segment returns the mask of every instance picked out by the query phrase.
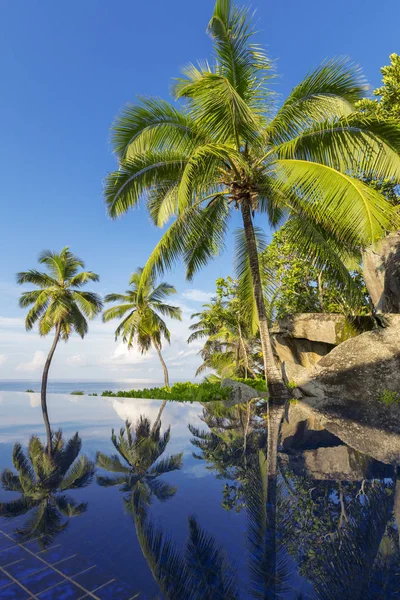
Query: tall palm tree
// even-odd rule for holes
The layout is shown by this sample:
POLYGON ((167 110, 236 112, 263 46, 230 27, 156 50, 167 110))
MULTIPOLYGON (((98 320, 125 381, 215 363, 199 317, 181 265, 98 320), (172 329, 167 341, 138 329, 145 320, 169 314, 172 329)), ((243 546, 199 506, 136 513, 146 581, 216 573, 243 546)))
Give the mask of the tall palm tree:
POLYGON ((164 453, 170 439, 170 427, 161 435, 161 421, 152 427, 149 419, 141 415, 134 429, 128 420, 117 437, 113 429, 111 440, 119 455, 108 456, 101 452, 97 452, 97 465, 101 468, 116 474, 112 476, 98 476, 97 481, 102 487, 120 486, 121 491, 129 493, 125 498, 126 507, 131 511, 135 497, 140 500, 141 509, 145 512, 153 494, 161 501, 167 500, 176 493, 176 488, 160 481, 159 477, 166 473, 180 469, 182 465, 182 453, 159 460, 164 453))
POLYGON ((51 431, 46 402, 48 375, 53 356, 60 338, 66 342, 74 331, 83 338, 88 330, 87 320, 92 318, 102 310, 102 302, 98 294, 80 290, 89 281, 97 282, 100 276, 90 271, 78 271, 84 268, 84 261, 72 254, 66 246, 59 254, 45 249, 39 256, 39 263, 46 266, 48 272, 40 272, 36 270, 31 270, 17 273, 17 284, 34 284, 38 289, 22 293, 18 304, 23 308, 31 307, 26 317, 25 324, 27 330, 31 330, 37 322, 40 336, 46 336, 54 329, 54 339, 43 369, 41 392, 41 406, 46 429, 48 454, 52 453, 51 431))
POLYGON ((12 457, 17 474, 8 468, 3 471, 0 478, 3 490, 20 493, 20 497, 9 502, 0 503, 0 516, 14 518, 29 513, 29 518, 22 528, 17 529, 18 536, 25 541, 36 537, 43 548, 52 543, 56 535, 66 529, 69 518, 81 515, 87 508, 87 503, 77 503, 75 499, 65 494, 66 491, 85 487, 92 481, 96 465, 85 456, 79 457, 82 442, 77 433, 65 443, 60 430, 53 435, 51 457, 37 436, 31 436, 26 455, 19 443, 15 444, 12 457), (65 522, 62 517, 68 518, 65 522))
POLYGON ((272 398, 288 396, 273 356, 261 283, 254 219, 257 213, 274 227, 287 214, 298 216, 298 228, 305 244, 321 235, 337 240, 348 251, 361 247, 394 226, 394 209, 380 194, 353 176, 360 172, 400 181, 400 128, 398 124, 381 121, 375 117, 361 115, 354 110, 354 104, 365 95, 366 85, 359 69, 342 59, 326 62, 310 73, 292 91, 279 109, 275 111, 275 96, 270 92, 271 63, 260 46, 254 42, 252 23, 246 10, 236 8, 230 0, 216 0, 214 12, 208 28, 214 43, 213 63, 206 62, 186 67, 181 78, 175 82, 174 95, 180 103, 174 105, 158 99, 147 99, 124 109, 113 127, 113 146, 119 162, 118 169, 108 175, 105 192, 108 214, 113 218, 120 217, 144 198, 154 223, 162 227, 171 217, 176 218, 154 249, 144 269, 145 279, 150 273, 162 272, 183 256, 188 279, 222 249, 232 210, 241 212, 248 260, 246 266, 257 309, 265 372, 272 398))
POLYGON ((164 303, 165 299, 172 295, 177 293, 175 287, 167 283, 163 282, 156 286, 154 277, 149 277, 144 283, 142 276, 143 268, 138 268, 132 275, 129 282, 130 287, 125 294, 110 294, 105 297, 105 302, 118 302, 122 303, 103 311, 103 321, 106 322, 116 318, 123 318, 115 332, 116 340, 120 335, 130 349, 135 341, 142 354, 146 352, 153 346, 158 354, 164 373, 164 384, 169 387, 169 379, 168 370, 161 353, 162 343, 162 337, 170 343, 170 332, 165 322, 159 314, 174 319, 181 320, 181 308, 164 303))

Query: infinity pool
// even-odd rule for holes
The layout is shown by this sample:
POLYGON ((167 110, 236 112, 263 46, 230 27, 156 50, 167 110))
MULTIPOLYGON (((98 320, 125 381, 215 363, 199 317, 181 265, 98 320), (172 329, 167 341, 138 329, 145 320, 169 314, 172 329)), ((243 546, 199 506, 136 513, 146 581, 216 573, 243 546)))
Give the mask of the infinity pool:
POLYGON ((61 428, 65 444, 78 431, 83 448, 64 445, 57 458, 61 466, 50 472, 38 444, 30 443, 31 465, 24 463, 14 446, 20 444, 25 455, 32 435, 45 440, 39 394, 0 392, 0 467, 3 472, 0 502, 0 598, 70 599, 81 598, 109 599, 148 598, 194 599, 267 598, 397 598, 400 594, 400 558, 399 539, 400 497, 396 483, 396 467, 379 462, 344 445, 338 437, 317 429, 299 437, 286 423, 282 426, 274 496, 266 497, 272 483, 267 481, 267 423, 254 406, 227 409, 215 403, 206 406, 168 402, 157 425, 161 403, 157 401, 50 394, 47 399, 53 432, 61 428), (69 453, 73 465, 60 477, 69 453), (9 491, 23 481, 24 491, 9 491), (133 425, 120 436, 127 420, 133 425), (34 490, 26 481, 40 482, 34 490))

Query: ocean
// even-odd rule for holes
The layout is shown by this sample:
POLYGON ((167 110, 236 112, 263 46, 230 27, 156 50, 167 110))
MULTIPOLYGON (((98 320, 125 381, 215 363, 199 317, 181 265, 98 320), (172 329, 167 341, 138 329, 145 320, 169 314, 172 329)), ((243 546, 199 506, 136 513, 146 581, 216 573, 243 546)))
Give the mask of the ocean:
MULTIPOLYGON (((84 381, 62 380, 49 380, 47 390, 50 393, 70 394, 73 391, 82 391, 86 395, 96 393, 100 395, 102 391, 107 390, 115 392, 121 390, 125 391, 129 390, 163 386, 163 382, 149 383, 132 383, 124 381, 84 381)), ((29 389, 35 392, 40 392, 41 386, 41 382, 37 380, 0 380, 0 391, 5 391, 24 392, 29 389)))

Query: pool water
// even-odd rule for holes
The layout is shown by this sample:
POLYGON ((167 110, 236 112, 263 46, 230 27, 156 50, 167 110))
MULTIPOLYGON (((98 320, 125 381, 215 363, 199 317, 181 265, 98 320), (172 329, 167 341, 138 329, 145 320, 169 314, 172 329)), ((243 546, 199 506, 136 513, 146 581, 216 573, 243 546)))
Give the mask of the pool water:
MULTIPOLYGON (((400 553, 399 542, 400 498, 395 467, 377 461, 346 446, 340 439, 326 431, 309 432, 299 440, 285 424, 282 429, 275 476, 268 467, 268 424, 254 405, 227 409, 216 402, 204 407, 198 404, 167 403, 161 415, 161 426, 157 427, 161 401, 48 394, 48 408, 53 431, 61 429, 65 442, 78 432, 83 445, 73 465, 88 471, 79 479, 65 475, 73 485, 61 490, 59 471, 44 474, 45 465, 36 446, 36 479, 41 477, 42 486, 34 492, 9 491, 11 474, 3 475, 0 495, 0 573, 0 598, 72 599, 77 598, 209 599, 282 598, 398 598, 400 594, 400 553), (133 425, 119 437, 127 419, 133 425), (96 473, 86 466, 98 462, 96 473), (44 501, 43 489, 49 493, 44 501)), ((45 440, 39 394, 0 392, 0 470, 15 469, 12 450, 17 442, 25 453, 32 435, 45 440)), ((60 451, 60 464, 67 456, 60 451)), ((20 474, 26 468, 20 460, 20 474)))

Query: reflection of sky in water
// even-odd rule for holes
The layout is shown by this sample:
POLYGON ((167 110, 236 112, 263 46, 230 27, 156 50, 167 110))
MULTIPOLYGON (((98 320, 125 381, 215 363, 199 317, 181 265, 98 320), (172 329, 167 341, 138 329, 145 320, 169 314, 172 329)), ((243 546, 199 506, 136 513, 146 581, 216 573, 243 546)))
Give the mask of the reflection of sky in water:
MULTIPOLYGON (((155 524, 162 525, 165 533, 171 535, 178 546, 182 547, 188 534, 188 515, 195 515, 201 525, 214 534, 218 542, 230 550, 230 556, 239 558, 243 552, 242 534, 244 515, 225 511, 221 506, 223 482, 215 478, 214 474, 207 470, 204 461, 197 460, 192 455, 193 449, 188 424, 205 427, 199 417, 203 407, 195 404, 168 403, 162 416, 162 429, 171 426, 171 437, 165 455, 184 452, 184 464, 182 470, 163 475, 162 480, 178 488, 176 495, 165 503, 154 500, 151 507, 151 514, 155 524)), ((142 555, 131 518, 124 512, 122 494, 117 487, 103 489, 94 481, 90 486, 82 490, 75 490, 69 493, 77 500, 88 502, 88 512, 70 521, 68 528, 59 539, 67 552, 85 555, 113 572, 118 577, 154 597, 157 590, 146 562, 142 555)), ((110 454, 116 453, 110 438, 112 427, 117 433, 127 419, 134 423, 142 413, 154 422, 161 405, 160 401, 136 399, 92 397, 48 394, 48 407, 52 428, 63 430, 65 437, 69 437, 78 430, 83 442, 83 451, 93 460, 97 450, 110 454)), ((12 466, 11 456, 14 443, 19 442, 25 446, 34 432, 44 438, 44 433, 39 394, 0 392, 0 469, 12 466)), ((10 500, 13 494, 0 489, 0 501, 10 500)))
MULTIPOLYGON (((192 444, 188 423, 202 429, 206 427, 200 418, 202 407, 197 404, 167 403, 162 418, 162 428, 171 427, 171 438, 163 457, 183 451, 183 470, 164 474, 161 480, 177 488, 177 494, 164 503, 154 499, 151 505, 150 514, 153 524, 162 526, 164 534, 171 536, 181 551, 188 534, 188 516, 194 515, 199 523, 226 551, 228 558, 238 569, 238 583, 242 591, 241 600, 250 597, 245 593, 249 573, 245 555, 247 534, 246 512, 227 511, 222 506, 224 480, 208 469, 206 461, 195 459, 192 452, 200 453, 192 444)), ((158 590, 139 546, 132 518, 124 511, 123 496, 118 487, 102 488, 94 481, 87 488, 70 492, 76 501, 89 503, 87 512, 71 521, 58 541, 69 554, 79 553, 132 585, 133 590, 140 590, 144 599, 155 598, 158 590)), ((340 529, 338 525, 342 504, 346 505, 350 523, 357 523, 361 506, 368 509, 368 504, 359 493, 366 457, 358 457, 358 462, 353 464, 354 453, 348 454, 351 468, 345 481, 337 481, 333 472, 329 475, 327 469, 337 465, 332 461, 339 449, 341 457, 346 448, 338 439, 336 444, 323 452, 313 449, 306 450, 313 466, 321 468, 314 479, 289 472, 297 464, 291 461, 295 454, 285 456, 289 466, 286 496, 292 499, 293 523, 297 523, 293 535, 292 554, 303 551, 301 539, 307 542, 308 536, 316 536, 318 547, 313 548, 315 560, 321 555, 323 561, 330 542, 340 529), (321 534, 313 526, 313 517, 333 523, 333 533, 321 534), (321 461, 326 454, 330 461, 323 463, 316 462, 318 455, 321 461), (327 480, 317 480, 320 474, 328 475, 327 480), (316 499, 321 498, 311 508, 312 498, 316 499)), ((53 429, 62 428, 66 439, 78 430, 83 442, 83 450, 93 461, 97 451, 116 454, 109 436, 113 427, 117 433, 127 419, 133 423, 143 414, 153 423, 161 407, 161 401, 137 399, 110 398, 48 394, 49 414, 53 429)), ((26 446, 32 433, 44 436, 39 394, 0 392, 0 468, 10 467, 13 444, 17 441, 26 446)), ((382 465, 374 466, 375 478, 388 488, 377 501, 377 509, 387 503, 391 493, 391 480, 382 465)), ((310 592, 310 585, 294 574, 295 559, 287 554, 292 572, 291 586, 310 592)), ((0 502, 11 499, 12 494, 0 489, 0 502)), ((360 532, 369 531, 369 522, 360 520, 360 532)), ((398 489, 398 515, 400 519, 400 489, 398 489)), ((357 573, 362 579, 367 575, 361 570, 357 573)), ((373 492, 373 484, 368 482, 367 488, 373 492)), ((295 593, 284 597, 295 600, 295 593)), ((392 526, 397 536, 396 526, 393 518, 392 526)), ((258 457, 258 446, 254 450, 258 457)), ((326 565, 330 560, 327 553, 326 565)), ((300 458, 304 461, 305 453, 300 458)))

